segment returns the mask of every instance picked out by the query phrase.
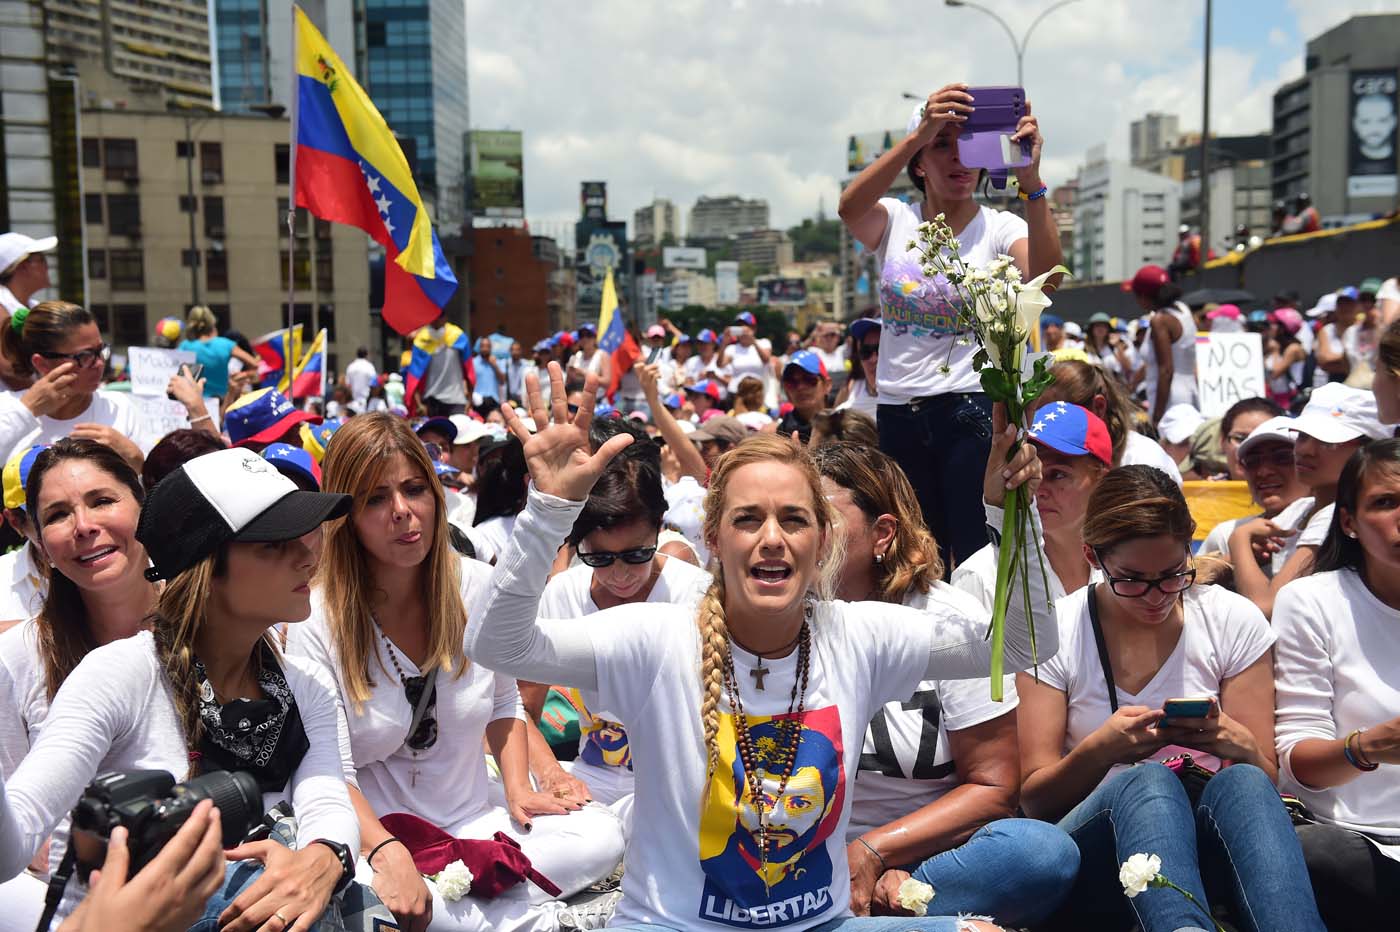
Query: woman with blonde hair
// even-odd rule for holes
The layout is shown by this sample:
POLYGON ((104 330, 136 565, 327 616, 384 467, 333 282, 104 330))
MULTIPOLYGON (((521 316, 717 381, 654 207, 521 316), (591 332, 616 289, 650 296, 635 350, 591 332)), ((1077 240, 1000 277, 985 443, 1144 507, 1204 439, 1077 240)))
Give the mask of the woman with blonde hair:
MULTIPOLYGON (((16 826, 23 844, 0 854, 0 876, 11 875, 9 857, 31 858, 98 773, 139 769, 165 770, 179 779, 216 771, 242 771, 256 780, 264 810, 290 802, 297 821, 295 851, 274 840, 244 843, 239 826, 223 826, 228 859, 259 862, 231 866, 226 889, 211 900, 204 916, 227 932, 311 930, 351 887, 359 831, 345 786, 333 689, 314 668, 278 654, 271 632, 275 625, 302 620, 310 613, 310 581, 322 523, 345 512, 346 496, 304 492, 251 451, 234 449, 198 456, 169 475, 146 498, 136 534, 152 564, 147 579, 167 579, 146 631, 94 648, 78 663, 57 691, 37 739, 6 785, 7 818, 16 826)), ((73 881, 58 912, 61 917, 74 906, 84 884, 73 881)))
MULTIPOLYGON (((1006 703, 991 702, 989 678, 924 680, 910 702, 892 701, 878 711, 866 730, 847 835, 853 905, 869 903, 884 912, 899 910, 898 889, 911 875, 938 891, 928 910, 937 916, 989 915, 1013 927, 1034 926, 1052 913, 1075 880, 1080 856, 1066 833, 1044 822, 1014 818, 1020 785, 1013 683, 1007 683, 1006 703)), ((872 446, 833 441, 812 452, 828 498, 842 519, 846 548, 836 595, 847 601, 881 601, 920 609, 941 605, 975 619, 987 612, 975 600, 944 581, 936 542, 922 523, 915 492, 895 462, 872 446)), ((994 465, 1004 463, 1004 443, 992 451, 994 465)))
MULTIPOLYGON (((842 563, 835 515, 807 452, 788 438, 757 434, 721 457, 708 485, 704 528, 714 581, 698 605, 630 604, 603 610, 591 624, 537 619, 545 566, 568 533, 604 467, 632 438, 616 436, 590 454, 591 385, 574 417, 563 404, 563 373, 551 365, 552 413, 546 413, 537 380, 528 380, 529 407, 540 432, 531 435, 512 411, 507 424, 524 445, 534 484, 509 546, 495 568, 491 593, 469 628, 469 647, 479 662, 521 678, 579 688, 588 702, 615 712, 626 725, 635 768, 649 777, 637 783, 619 923, 633 929, 648 923, 678 930, 709 928, 715 923, 766 928, 945 932, 990 929, 989 924, 952 918, 852 917, 845 839, 862 735, 873 714, 888 701, 909 698, 923 679, 984 677, 990 660, 984 620, 941 606, 923 612, 884 603, 849 603, 829 600, 842 563)), ((1033 663, 1027 616, 1013 608, 1007 623, 1007 663, 1011 670, 1033 663)), ((1039 473, 1034 451, 1025 444, 1005 469, 1006 486, 1034 485, 1039 473)), ((1039 646, 1042 660, 1056 651, 1054 627, 1042 618, 1039 646)), ((1042 588, 1032 604, 1046 604, 1042 588)))
POLYGON ((203 377, 206 381, 206 394, 211 397, 223 398, 227 394, 230 359, 237 359, 247 368, 256 371, 259 365, 258 357, 240 347, 231 339, 219 335, 216 318, 209 307, 196 304, 188 313, 183 340, 179 343, 179 349, 194 353, 198 364, 203 367, 203 377))
POLYGON ((601 924, 599 910, 564 910, 534 884, 517 886, 491 901, 470 896, 446 901, 435 883, 425 884, 409 851, 378 819, 391 813, 410 813, 459 838, 487 840, 500 831, 516 840, 537 870, 569 896, 610 875, 622 855, 622 834, 616 816, 599 806, 584 810, 549 787, 537 792, 530 783, 526 726, 515 681, 468 659, 463 636, 470 616, 479 615, 488 592, 489 565, 457 555, 450 545, 444 495, 424 446, 403 419, 382 412, 353 418, 334 434, 322 465, 323 488, 353 501, 347 519, 328 529, 310 623, 289 632, 288 651, 316 662, 334 673, 347 722, 354 774, 350 789, 360 826, 359 877, 374 888, 406 929, 497 930, 519 932, 601 924), (501 784, 491 782, 482 738, 500 769, 501 784))

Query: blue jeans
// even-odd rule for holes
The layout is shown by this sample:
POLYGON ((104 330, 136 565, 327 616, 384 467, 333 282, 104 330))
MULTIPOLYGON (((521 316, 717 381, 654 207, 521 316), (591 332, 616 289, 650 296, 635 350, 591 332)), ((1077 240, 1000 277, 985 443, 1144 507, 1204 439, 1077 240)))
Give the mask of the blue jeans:
POLYGON ((929 905, 930 914, 945 916, 991 916, 1002 925, 1014 927, 1035 926, 1052 914, 1069 894, 1078 873, 1080 854, 1075 842, 1059 827, 1031 819, 1004 819, 988 823, 963 844, 930 858, 910 871, 915 878, 933 886, 937 894, 929 905))
MULTIPOLYGON (((805 932, 964 932, 967 926, 955 917, 858 917, 848 916, 836 918, 810 928, 805 932)), ((653 932, 670 928, 657 925, 640 924, 624 926, 607 926, 610 931, 626 930, 633 932, 653 932)))
POLYGON ((1135 853, 1157 854, 1162 860, 1161 874, 1205 903, 1229 904, 1233 923, 1244 932, 1326 932, 1317 909, 1302 852, 1288 816, 1270 779, 1256 766, 1237 764, 1223 769, 1208 782, 1194 810, 1178 777, 1159 763, 1145 763, 1124 770, 1099 787, 1059 822, 1081 850, 1081 869, 1072 895, 1061 914, 1066 928, 1127 929, 1135 919, 1144 932, 1161 932, 1212 927, 1202 910, 1172 888, 1150 888, 1131 900, 1123 894, 1118 878, 1119 865, 1135 853))
POLYGON ((990 400, 983 393, 956 393, 935 396, 910 405, 879 405, 877 422, 881 449, 899 464, 916 492, 925 522, 937 542, 948 573, 988 543, 982 492, 983 475, 990 450, 992 429, 990 400))

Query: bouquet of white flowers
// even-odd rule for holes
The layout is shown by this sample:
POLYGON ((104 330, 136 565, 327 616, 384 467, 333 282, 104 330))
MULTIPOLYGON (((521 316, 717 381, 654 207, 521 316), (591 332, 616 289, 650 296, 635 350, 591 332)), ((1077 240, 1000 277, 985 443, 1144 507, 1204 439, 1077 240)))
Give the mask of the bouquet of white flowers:
MULTIPOLYGON (((1061 264, 1024 284, 1011 256, 999 255, 983 269, 965 262, 960 254, 960 245, 942 213, 918 227, 918 240, 909 242, 908 249, 920 251, 923 275, 948 293, 950 300, 959 306, 958 325, 974 335, 979 347, 972 360, 984 391, 992 401, 1004 404, 1008 420, 1024 431, 1029 407, 1053 380, 1047 357, 1038 358, 1028 379, 1022 372, 1029 337, 1038 330, 1041 313, 1051 302, 1044 290, 1050 276, 1069 273, 1061 264)), ((1043 554, 1031 523, 1031 500, 1024 487, 1009 490, 1005 501, 991 630, 992 648, 990 676, 993 701, 1003 700, 1004 627, 1014 581, 1019 574, 1030 632, 1033 657, 1035 650, 1034 615, 1028 578, 1032 570, 1020 546, 1029 534, 1036 541, 1040 572, 1049 589, 1043 554)), ((1013 455, 1022 441, 1018 441, 1007 455, 1013 455)), ((950 371, 946 359, 940 370, 950 371)))

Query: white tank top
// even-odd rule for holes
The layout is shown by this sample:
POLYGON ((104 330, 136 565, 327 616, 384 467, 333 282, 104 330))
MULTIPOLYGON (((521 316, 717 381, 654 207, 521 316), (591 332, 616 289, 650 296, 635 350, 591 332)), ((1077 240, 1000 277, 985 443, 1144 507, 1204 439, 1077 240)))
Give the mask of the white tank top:
POLYGON ((729 369, 732 382, 736 384, 741 377, 750 375, 762 380, 766 368, 756 344, 745 346, 736 342, 728 348, 729 360, 729 369))
MULTIPOLYGON (((1186 306, 1178 302, 1170 307, 1162 308, 1160 312, 1170 314, 1181 323, 1181 335, 1171 344, 1171 355, 1174 372, 1167 407, 1177 404, 1187 404, 1197 407, 1196 344, 1197 330, 1193 316, 1186 306)), ((1150 334, 1143 344, 1142 357, 1146 367, 1145 385, 1149 412, 1155 411, 1157 385, 1155 372, 1157 363, 1155 346, 1150 334)))

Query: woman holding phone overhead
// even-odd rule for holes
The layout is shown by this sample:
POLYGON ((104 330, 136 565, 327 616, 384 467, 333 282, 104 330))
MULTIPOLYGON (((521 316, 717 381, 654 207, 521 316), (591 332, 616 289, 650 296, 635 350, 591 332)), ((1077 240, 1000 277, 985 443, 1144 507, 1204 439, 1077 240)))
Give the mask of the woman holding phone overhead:
POLYGON ((864 169, 842 194, 838 213, 853 236, 876 254, 881 270, 879 286, 883 323, 877 372, 881 447, 901 465, 916 490, 926 523, 940 544, 947 566, 967 558, 986 542, 978 485, 991 443, 991 401, 981 392, 979 377, 971 364, 976 347, 958 326, 955 296, 922 275, 920 253, 911 247, 920 224, 942 213, 961 243, 961 255, 970 263, 983 264, 1000 254, 1010 254, 1025 281, 1049 270, 1063 260, 1058 234, 1039 172, 1043 137, 1028 102, 1011 140, 1031 143, 1030 163, 1015 170, 1027 219, 978 204, 974 196, 981 174, 959 161, 958 135, 976 105, 976 89, 954 82, 931 94, 909 119, 908 135, 864 169), (907 173, 924 198, 912 204, 886 195, 901 172, 907 173))

